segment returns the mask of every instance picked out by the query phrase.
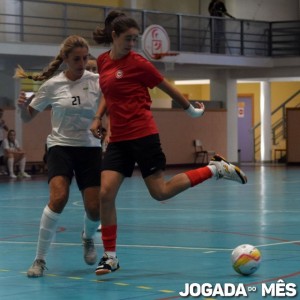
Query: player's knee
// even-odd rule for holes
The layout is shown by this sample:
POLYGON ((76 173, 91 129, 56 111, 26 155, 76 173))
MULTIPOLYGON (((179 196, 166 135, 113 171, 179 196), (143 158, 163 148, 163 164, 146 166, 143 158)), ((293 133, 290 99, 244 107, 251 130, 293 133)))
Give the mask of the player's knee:
POLYGON ((90 220, 95 222, 100 220, 100 209, 95 209, 93 210, 88 210, 86 211, 88 219, 90 219, 90 220))
POLYGON ((150 191, 150 193, 151 197, 158 201, 163 201, 168 199, 167 195, 161 191, 150 191))
POLYGON ((97 221, 99 220, 100 210, 100 206, 99 195, 97 195, 94 198, 85 200, 85 208, 88 218, 93 221, 97 221))
POLYGON ((100 193, 100 201, 101 203, 106 202, 110 202, 112 198, 113 199, 114 199, 116 194, 116 191, 110 187, 108 186, 103 186, 105 185, 101 186, 100 193))
POLYGON ((49 207, 53 212, 60 213, 62 212, 68 200, 68 195, 63 193, 61 195, 53 196, 52 196, 48 205, 49 207))

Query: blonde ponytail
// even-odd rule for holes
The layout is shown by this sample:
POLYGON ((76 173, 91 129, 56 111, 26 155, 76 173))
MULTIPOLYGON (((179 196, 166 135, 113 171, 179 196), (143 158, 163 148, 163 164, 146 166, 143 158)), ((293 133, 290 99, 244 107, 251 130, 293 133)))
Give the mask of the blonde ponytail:
POLYGON ((63 57, 68 57, 69 54, 74 48, 79 47, 84 47, 88 49, 89 49, 89 45, 85 39, 79 36, 75 35, 72 35, 65 39, 61 46, 60 52, 49 64, 42 72, 35 75, 29 75, 22 67, 18 65, 18 67, 15 72, 14 78, 27 78, 36 81, 42 81, 47 80, 53 76, 63 62, 63 57))

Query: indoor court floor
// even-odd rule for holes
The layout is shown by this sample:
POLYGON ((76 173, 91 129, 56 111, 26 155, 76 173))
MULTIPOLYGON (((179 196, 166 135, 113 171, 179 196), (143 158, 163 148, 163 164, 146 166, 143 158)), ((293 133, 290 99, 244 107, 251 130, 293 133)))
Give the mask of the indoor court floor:
MULTIPOLYGON (((272 165, 254 165, 242 167, 248 177, 248 183, 244 185, 224 180, 210 180, 186 191, 165 203, 160 203, 151 199, 138 170, 131 179, 126 179, 119 193, 117 202, 118 214, 118 254, 121 270, 98 278, 94 273, 95 266, 89 266, 84 263, 82 256, 81 236, 83 216, 83 207, 80 194, 74 182, 71 187, 70 200, 60 220, 56 235, 47 258, 47 269, 43 278, 27 278, 26 273, 34 258, 40 218, 42 211, 48 200, 48 185, 45 175, 33 175, 32 180, 9 180, 1 175, 0 182, 0 282, 0 299, 23 300, 31 299, 48 300, 53 299, 92 300, 96 299, 113 300, 137 299, 150 300, 182 299, 179 292, 185 292, 185 284, 194 284, 192 289, 193 295, 188 299, 245 299, 256 300, 284 298, 300 299, 300 166, 272 165), (250 276, 241 276, 233 270, 230 261, 232 249, 241 244, 253 244, 262 252, 262 262, 258 271, 250 276), (229 286, 235 296, 227 297, 221 295, 221 290, 229 295, 229 286), (210 294, 204 286, 210 287, 217 295, 210 294), (244 290, 248 296, 234 297, 244 290), (294 291, 298 292, 295 297, 291 297, 294 291)), ((96 237, 99 258, 103 254, 100 232, 96 237)), ((166 173, 168 177, 182 170, 170 167, 166 173)))

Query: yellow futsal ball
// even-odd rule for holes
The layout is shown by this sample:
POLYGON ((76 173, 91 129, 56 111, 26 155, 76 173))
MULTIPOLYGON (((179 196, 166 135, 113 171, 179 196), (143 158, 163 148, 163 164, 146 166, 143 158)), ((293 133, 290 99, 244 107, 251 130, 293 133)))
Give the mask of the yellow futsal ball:
POLYGON ((247 244, 242 244, 235 248, 232 252, 231 256, 232 266, 235 271, 240 274, 244 275, 248 275, 252 274, 257 271, 260 265, 261 261, 261 254, 259 250, 255 247, 253 245, 247 244))

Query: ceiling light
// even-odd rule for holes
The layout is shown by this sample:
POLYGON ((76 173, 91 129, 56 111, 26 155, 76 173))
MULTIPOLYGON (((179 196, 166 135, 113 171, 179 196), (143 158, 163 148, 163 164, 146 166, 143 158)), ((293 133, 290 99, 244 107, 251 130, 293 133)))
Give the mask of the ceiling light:
POLYGON ((176 80, 174 81, 175 85, 197 85, 206 84, 210 84, 210 80, 208 79, 203 79, 201 80, 176 80))

